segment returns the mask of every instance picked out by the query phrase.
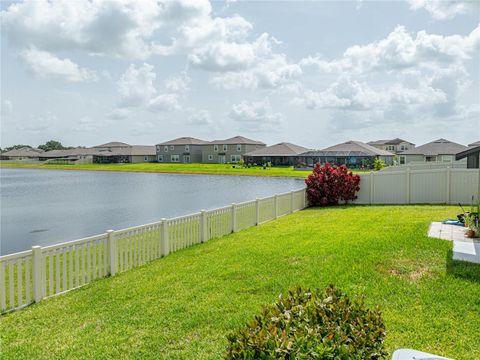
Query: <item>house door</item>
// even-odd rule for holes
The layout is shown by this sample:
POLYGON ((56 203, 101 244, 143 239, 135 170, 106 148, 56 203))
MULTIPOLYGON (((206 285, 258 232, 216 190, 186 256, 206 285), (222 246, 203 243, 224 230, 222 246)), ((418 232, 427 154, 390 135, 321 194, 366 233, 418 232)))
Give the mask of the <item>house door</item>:
POLYGON ((190 163, 190 155, 184 155, 183 158, 183 162, 186 163, 190 163))
POLYGON ((219 155, 218 158, 218 163, 223 164, 227 163, 226 162, 226 156, 224 155, 219 155))

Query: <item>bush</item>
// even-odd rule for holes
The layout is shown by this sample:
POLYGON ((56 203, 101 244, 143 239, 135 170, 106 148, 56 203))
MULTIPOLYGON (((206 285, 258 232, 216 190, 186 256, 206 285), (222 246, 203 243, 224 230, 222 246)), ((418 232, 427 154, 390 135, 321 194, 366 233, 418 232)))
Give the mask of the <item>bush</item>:
POLYGON ((336 287, 331 285, 323 291, 298 288, 289 292, 286 297, 280 296, 278 300, 272 305, 264 307, 262 313, 254 318, 247 326, 239 331, 228 336, 229 346, 226 355, 226 359, 380 359, 385 358, 386 354, 384 347, 385 327, 378 309, 370 310, 366 308, 362 297, 351 300, 336 287))
POLYGON ((374 161, 373 167, 375 168, 373 169, 377 171, 383 169, 385 166, 385 162, 383 160, 376 158, 374 161))
POLYGON ((307 196, 310 206, 321 206, 338 205, 339 201, 343 201, 346 203, 357 198, 358 197, 354 194, 359 191, 360 176, 352 174, 345 166, 333 166, 327 163, 322 167, 318 162, 314 168, 312 173, 305 180, 307 187, 307 196))

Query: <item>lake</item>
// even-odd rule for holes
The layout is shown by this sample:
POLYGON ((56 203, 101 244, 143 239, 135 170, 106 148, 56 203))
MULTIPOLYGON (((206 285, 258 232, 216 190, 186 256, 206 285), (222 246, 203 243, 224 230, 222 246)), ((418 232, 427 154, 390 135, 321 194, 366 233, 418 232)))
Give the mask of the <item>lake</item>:
POLYGON ((105 232, 108 228, 116 230, 157 221, 164 217, 169 218, 241 202, 302 188, 304 184, 303 180, 287 178, 278 178, 239 176, 199 175, 144 173, 45 170, 29 169, 13 169, 1 168, 0 173, 1 226, 0 233, 0 255, 26 250, 35 245, 43 246, 77 239, 105 232))

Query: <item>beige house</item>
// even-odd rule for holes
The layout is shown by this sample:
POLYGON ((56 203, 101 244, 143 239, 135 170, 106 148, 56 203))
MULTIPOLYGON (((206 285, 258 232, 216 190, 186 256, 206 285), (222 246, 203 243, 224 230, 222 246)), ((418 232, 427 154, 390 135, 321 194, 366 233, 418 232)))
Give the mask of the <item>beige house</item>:
POLYGON ((394 154, 398 154, 411 149, 415 148, 415 144, 398 138, 390 140, 381 140, 371 141, 367 143, 367 144, 379 149, 388 151, 394 154))
POLYGON ((160 143, 156 145, 156 161, 163 163, 202 163, 202 155, 203 147, 209 142, 191 137, 181 137, 172 140, 160 143))
POLYGON ((398 155, 399 164, 401 165, 416 162, 451 162, 455 160, 455 156, 456 154, 468 149, 468 147, 445 139, 439 139, 403 152, 398 155))
POLYGON ((23 148, 9 150, 0 154, 0 158, 3 160, 19 160, 17 161, 26 160, 39 160, 40 155, 44 152, 43 150, 34 148, 26 147, 21 147, 23 148))
POLYGON ((218 163, 222 164, 229 163, 235 163, 239 162, 244 154, 265 147, 265 143, 240 136, 236 136, 231 138, 223 140, 215 140, 206 144, 202 148, 202 163, 218 163))

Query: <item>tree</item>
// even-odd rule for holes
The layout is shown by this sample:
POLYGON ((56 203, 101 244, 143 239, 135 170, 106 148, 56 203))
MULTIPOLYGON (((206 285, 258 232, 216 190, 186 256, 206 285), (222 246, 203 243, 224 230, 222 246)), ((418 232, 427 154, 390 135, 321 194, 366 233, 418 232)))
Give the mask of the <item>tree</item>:
POLYGON ((4 152, 16 149, 20 149, 25 147, 29 148, 33 148, 30 145, 18 144, 16 145, 15 145, 2 149, 2 152, 4 152))
POLYGON ((64 147, 61 143, 61 142, 54 140, 49 140, 51 141, 47 141, 44 145, 39 145, 38 148, 45 151, 57 150, 61 150, 68 149, 68 147, 64 147))

